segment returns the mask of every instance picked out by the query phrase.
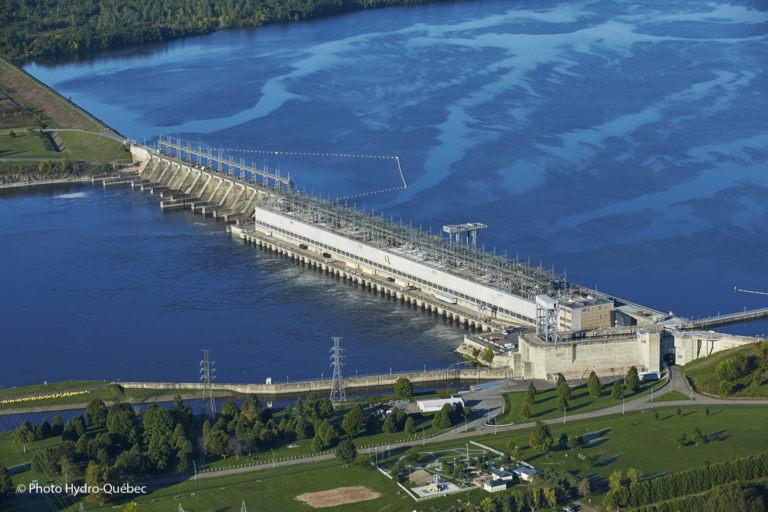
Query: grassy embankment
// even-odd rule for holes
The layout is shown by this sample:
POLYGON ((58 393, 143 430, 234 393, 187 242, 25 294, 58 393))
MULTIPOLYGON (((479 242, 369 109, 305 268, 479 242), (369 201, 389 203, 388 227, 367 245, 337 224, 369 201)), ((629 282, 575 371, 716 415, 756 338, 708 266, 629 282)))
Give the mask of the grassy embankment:
MULTIPOLYGON (((535 403, 531 405, 530 410, 531 415, 527 420, 520 415, 521 407, 525 401, 526 391, 505 393, 505 406, 504 413, 497 419, 498 425, 525 423, 532 421, 559 418, 563 416, 563 412, 557 409, 557 391, 552 388, 547 390, 537 391, 535 398, 535 403)), ((594 398, 590 395, 586 385, 582 385, 572 388, 572 398, 569 403, 567 414, 569 415, 595 411, 622 404, 621 400, 614 400, 611 396, 612 385, 604 385, 600 397, 594 398)), ((666 385, 667 379, 660 381, 641 383, 639 392, 635 394, 628 394, 624 397, 627 402, 636 398, 650 394, 651 389, 657 390, 666 385)))
POLYGON ((125 164, 131 161, 130 154, 121 142, 113 138, 121 138, 106 126, 49 88, 6 60, 0 57, 0 160, 0 179, 7 182, 17 180, 21 174, 36 174, 42 177, 59 178, 103 171, 106 164, 120 163, 125 164), (42 160, 32 162, 20 160, 29 158, 42 160))
MULTIPOLYGON (((99 381, 68 381, 62 382, 29 386, 0 389, 0 412, 13 412, 31 408, 43 407, 52 411, 82 407, 90 401, 96 399, 109 403, 124 402, 135 403, 162 401, 170 401, 177 394, 187 397, 193 397, 199 395, 200 390, 190 389, 180 389, 176 390, 162 389, 125 389, 118 384, 99 381)), ((221 396, 232 396, 234 393, 215 393, 221 396)))
POLYGON ((728 380, 726 388, 730 388, 726 396, 745 398, 749 397, 764 398, 768 397, 768 351, 763 343, 756 343, 716 353, 706 358, 694 361, 682 367, 683 372, 691 381, 694 388, 698 391, 712 395, 722 396, 725 389, 721 389, 722 380, 718 374, 717 369, 720 364, 727 360, 742 361, 734 366, 738 369, 736 378, 728 380))

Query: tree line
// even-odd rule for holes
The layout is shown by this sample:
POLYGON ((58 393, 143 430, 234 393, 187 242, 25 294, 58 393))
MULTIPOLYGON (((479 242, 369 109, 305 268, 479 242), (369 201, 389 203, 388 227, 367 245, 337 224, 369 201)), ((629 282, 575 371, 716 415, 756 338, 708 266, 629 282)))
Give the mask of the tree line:
POLYGON ((632 512, 717 512, 728 511, 751 512, 763 512, 768 509, 768 490, 764 483, 759 484, 751 483, 734 482, 716 487, 712 490, 704 493, 637 508, 632 512))
POLYGON ((142 43, 165 41, 186 36, 203 34, 226 28, 254 27, 279 22, 298 21, 363 9, 424 3, 438 0, 159 0, 151 2, 140 0, 0 0, 0 23, 3 27, 0 43, 0 53, 13 60, 21 61, 44 56, 75 56, 142 43))
POLYGON ((638 507, 669 499, 706 491, 716 486, 737 480, 742 481, 747 481, 761 477, 768 476, 768 453, 704 466, 650 480, 630 482, 623 481, 619 474, 619 482, 615 483, 605 497, 604 505, 610 509, 627 506, 638 507))

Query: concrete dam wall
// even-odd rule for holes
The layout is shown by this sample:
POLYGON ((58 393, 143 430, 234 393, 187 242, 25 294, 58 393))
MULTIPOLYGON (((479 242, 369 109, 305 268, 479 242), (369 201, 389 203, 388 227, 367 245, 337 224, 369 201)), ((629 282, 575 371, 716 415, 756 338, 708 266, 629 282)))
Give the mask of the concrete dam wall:
MULTIPOLYGON (((493 381, 507 379, 512 377, 512 371, 508 368, 491 369, 485 368, 465 369, 431 370, 424 372, 398 373, 359 377, 344 378, 344 385, 346 390, 392 388, 398 378, 406 378, 414 384, 428 384, 443 385, 447 382, 451 385, 467 385, 481 381, 493 381)), ((283 383, 261 384, 226 384, 218 383, 210 385, 213 391, 227 391, 240 394, 252 394, 268 398, 289 395, 326 394, 330 392, 332 379, 324 379, 283 383)), ((144 389, 196 389, 203 390, 203 384, 198 382, 190 383, 148 382, 118 382, 123 388, 144 389)))

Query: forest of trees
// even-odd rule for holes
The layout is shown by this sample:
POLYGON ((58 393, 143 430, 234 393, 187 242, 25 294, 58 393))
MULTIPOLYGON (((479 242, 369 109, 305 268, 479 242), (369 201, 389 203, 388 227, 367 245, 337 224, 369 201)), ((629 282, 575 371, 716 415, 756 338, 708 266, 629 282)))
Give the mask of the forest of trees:
POLYGON ((225 28, 253 27, 272 23, 305 20, 337 13, 380 7, 424 3, 437 0, 190 0, 160 0, 149 2, 136 0, 0 0, 0 23, 3 27, 0 52, 6 57, 19 62, 38 57, 86 55, 101 50, 112 49, 138 43, 163 41, 190 35, 202 34, 225 28))

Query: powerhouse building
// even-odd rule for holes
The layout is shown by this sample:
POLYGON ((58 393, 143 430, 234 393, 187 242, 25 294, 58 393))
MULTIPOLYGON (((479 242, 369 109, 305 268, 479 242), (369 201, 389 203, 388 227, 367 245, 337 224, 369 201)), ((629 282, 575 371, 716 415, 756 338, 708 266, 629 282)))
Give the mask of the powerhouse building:
POLYGON ((536 321, 536 295, 543 293, 559 293, 564 287, 564 281, 552 272, 440 237, 385 219, 302 194, 287 194, 283 201, 256 206, 254 210, 254 229, 265 236, 284 241, 306 250, 312 250, 330 260, 343 262, 349 267, 369 275, 379 276, 406 289, 418 289, 444 302, 457 305, 477 312, 478 316, 501 323, 534 326, 536 321))

